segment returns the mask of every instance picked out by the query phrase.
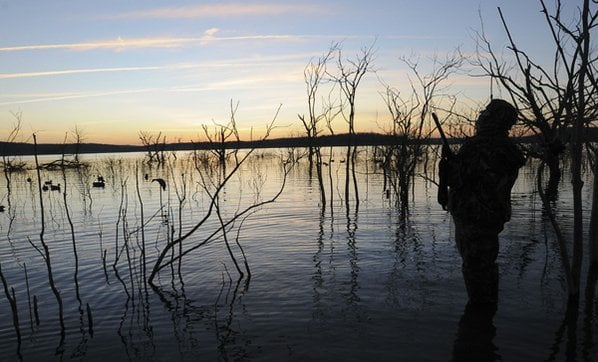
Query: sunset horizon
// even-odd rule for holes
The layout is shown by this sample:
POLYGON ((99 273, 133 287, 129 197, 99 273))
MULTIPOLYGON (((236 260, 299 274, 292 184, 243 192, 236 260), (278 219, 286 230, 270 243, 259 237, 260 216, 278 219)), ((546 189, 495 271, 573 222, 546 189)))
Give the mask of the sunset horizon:
MULTIPOLYGON (((33 2, 25 4, 4 3, 0 15, 4 36, 0 38, 0 139, 5 140, 15 123, 15 113, 21 116, 21 141, 36 133, 40 142, 63 142, 66 134, 78 129, 88 143, 139 144, 139 132, 159 133, 171 140, 200 140, 203 135, 202 124, 210 127, 229 122, 231 102, 238 103, 236 118, 238 128, 244 139, 261 137, 266 126, 276 117, 276 127, 271 136, 285 137, 306 133, 297 115, 307 114, 307 99, 303 72, 309 62, 321 56, 334 44, 339 44, 345 61, 357 58, 362 49, 371 47, 373 54, 372 64, 356 94, 356 130, 363 132, 382 132, 391 120, 381 95, 386 85, 394 87, 407 96, 410 91, 410 71, 400 57, 416 61, 422 74, 429 72, 435 57, 439 61, 458 49, 466 60, 472 60, 475 54, 474 34, 481 29, 501 47, 506 46, 504 30, 498 19, 497 6, 502 8, 515 32, 519 31, 522 43, 534 45, 540 54, 545 51, 527 30, 526 24, 544 20, 536 4, 511 4, 505 0, 494 3, 467 0, 448 5, 441 1, 418 4, 381 1, 368 5, 330 1, 323 3, 298 2, 281 4, 269 2, 244 3, 215 1, 201 4, 183 3, 165 6, 159 2, 130 3, 104 2, 100 5, 33 2), (531 7, 533 15, 521 21, 516 15, 523 8, 531 7)), ((462 70, 448 78, 449 92, 456 95, 460 107, 477 109, 490 98, 490 83, 487 78, 470 76, 477 71, 466 63, 462 70)), ((346 123, 339 114, 333 125, 335 133, 347 131, 346 123)), ((328 67, 335 68, 336 57, 328 67)))

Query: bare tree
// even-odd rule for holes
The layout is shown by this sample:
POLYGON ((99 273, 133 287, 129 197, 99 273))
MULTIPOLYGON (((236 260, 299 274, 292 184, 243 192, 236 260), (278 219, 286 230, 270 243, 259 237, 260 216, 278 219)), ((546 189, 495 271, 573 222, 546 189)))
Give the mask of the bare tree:
POLYGON ((349 205, 350 185, 350 178, 352 177, 355 195, 355 202, 357 207, 359 204, 359 194, 355 169, 355 164, 357 152, 357 148, 354 144, 355 140, 355 123, 357 90, 363 78, 371 69, 374 56, 374 44, 368 47, 363 47, 354 59, 344 59, 340 45, 337 50, 338 55, 337 60, 337 67, 336 74, 328 73, 339 85, 343 107, 343 116, 348 125, 349 143, 347 147, 345 173, 345 201, 348 209, 349 205))
POLYGON ((415 58, 402 58, 402 61, 410 68, 410 78, 411 92, 406 98, 402 98, 398 90, 387 85, 386 90, 382 95, 391 117, 391 128, 389 132, 396 140, 396 144, 384 147, 382 165, 386 179, 396 197, 397 204, 400 208, 400 216, 403 221, 407 213, 411 181, 415 174, 416 167, 423 154, 424 140, 428 139, 434 127, 429 123, 431 110, 437 106, 445 106, 450 112, 455 104, 455 98, 445 93, 443 83, 462 66, 463 58, 461 53, 457 50, 441 61, 436 55, 432 59, 432 70, 426 74, 421 73, 419 59, 415 58))
POLYGON ((240 138, 236 122, 236 114, 239 104, 240 103, 234 103, 231 99, 230 106, 230 118, 227 124, 222 124, 214 123, 213 131, 206 125, 202 125, 202 128, 204 135, 207 139, 210 146, 210 151, 217 157, 218 163, 224 175, 226 172, 226 161, 230 155, 234 153, 234 148, 236 147, 230 147, 226 145, 231 142, 239 142, 240 138), (229 147, 233 149, 232 151, 228 151, 229 147))
POLYGON ((72 143, 74 148, 73 150, 73 154, 74 162, 77 164, 81 164, 79 157, 81 151, 81 147, 83 143, 85 140, 85 134, 83 130, 77 126, 75 126, 71 133, 71 139, 72 139, 71 143, 72 143))
MULTIPOLYGON (((524 123, 539 136, 541 148, 540 157, 549 169, 550 174, 548 191, 555 192, 561 175, 559 156, 565 149, 565 145, 569 145, 571 160, 571 177, 573 188, 573 208, 574 212, 573 239, 573 253, 567 278, 570 296, 575 297, 579 294, 579 288, 582 259, 582 245, 583 231, 581 198, 583 153, 584 136, 589 123, 598 119, 598 90, 594 77, 595 65, 598 59, 590 54, 592 49, 591 36, 592 30, 597 27, 598 11, 596 1, 582 0, 580 5, 575 6, 572 19, 565 17, 566 10, 561 0, 557 0, 552 8, 547 7, 545 1, 541 0, 539 2, 547 24, 549 36, 554 45, 554 54, 551 66, 544 66, 543 61, 535 61, 530 54, 518 47, 500 8, 499 16, 508 38, 510 51, 513 58, 513 64, 499 58, 482 32, 479 37, 479 48, 477 64, 483 70, 485 75, 498 82, 517 105, 524 123)), ((550 208, 550 193, 543 198, 545 209, 550 208)), ((560 242, 562 256, 566 254, 566 242, 560 242)), ((557 230, 556 218, 551 218, 557 230)), ((570 265, 566 262, 565 269, 570 265)))
POLYGON ((591 167, 593 172, 592 201, 592 206, 590 218, 589 234, 588 243, 589 241, 590 261, 591 265, 596 269, 598 266, 598 149, 595 145, 589 148, 588 152, 591 156, 591 167))
POLYGON ((22 125, 22 112, 14 113, 13 111, 12 115, 15 120, 7 137, 5 141, 1 144, 0 153, 2 157, 2 167, 4 172, 7 179, 8 184, 10 184, 9 179, 9 173, 13 171, 17 171, 21 170, 25 168, 25 162, 18 162, 12 157, 10 147, 16 142, 19 137, 22 125))
POLYGON ((85 138, 82 129, 76 126, 69 134, 69 132, 65 133, 62 146, 62 152, 61 159, 50 162, 43 165, 43 168, 52 169, 58 168, 63 170, 68 168, 73 169, 77 169, 79 170, 88 166, 88 165, 80 160, 80 154, 83 142, 85 138), (67 159, 67 154, 72 155, 72 159, 67 159))
MULTIPOLYGON (((241 153, 236 150, 231 156, 232 168, 222 177, 213 178, 203 168, 201 163, 196 163, 195 168, 199 175, 200 180, 199 184, 208 197, 208 205, 204 216, 191 228, 174 239, 167 242, 160 252, 148 279, 149 283, 155 287, 154 279, 162 269, 180 260, 186 255, 215 240, 220 236, 224 240, 230 255, 241 277, 244 275, 232 251, 228 233, 235 222, 242 221, 246 217, 264 205, 274 202, 283 192, 286 181, 287 169, 283 169, 283 180, 278 190, 269 199, 256 201, 245 207, 236 211, 233 215, 226 217, 221 210, 220 195, 227 184, 240 170, 244 164, 254 152, 256 148, 252 148, 241 153), (216 222, 218 226, 215 231, 205 233, 201 239, 192 243, 181 244, 215 217, 217 218, 216 222), (170 259, 165 258, 169 253, 173 255, 170 259), (178 254, 174 255, 173 251, 178 250, 178 254)), ((266 128, 265 134, 262 139, 266 139, 274 128, 274 123, 280 110, 279 106, 272 121, 266 128)), ((250 276, 248 265, 243 251, 238 242, 239 238, 238 231, 236 241, 245 261, 245 269, 250 276)), ((234 125, 233 134, 237 134, 236 125, 234 125)), ((231 110, 237 110, 234 106, 231 110)))
MULTIPOLYGON (((543 65, 547 59, 534 60, 531 54, 519 48, 500 9, 499 15, 509 41, 509 49, 512 56, 512 62, 499 56, 482 30, 478 35, 478 55, 475 63, 483 72, 484 76, 488 76, 505 90, 520 110, 521 119, 531 132, 538 136, 540 149, 527 152, 532 156, 541 158, 549 168, 548 197, 554 198, 561 176, 560 156, 572 139, 570 131, 575 123, 578 94, 577 90, 581 86, 596 90, 595 85, 591 86, 586 78, 580 83, 583 77, 579 71, 581 66, 586 69, 587 65, 582 65, 583 51, 581 42, 583 37, 581 8, 577 25, 567 26, 563 16, 563 6, 560 0, 555 3, 554 14, 550 13, 544 1, 539 1, 548 26, 549 33, 555 46, 555 52, 550 66, 543 65)), ((598 108, 584 107, 583 113, 590 119, 596 119, 598 108)), ((594 27, 594 18, 587 25, 594 27)))
MULTIPOLYGON (((308 156, 310 177, 313 167, 313 158, 316 157, 316 170, 320 192, 322 208, 326 207, 326 197, 323 178, 322 167, 323 162, 322 158, 321 149, 317 139, 322 131, 322 125, 323 121, 330 122, 330 118, 336 116, 331 114, 336 108, 332 102, 326 100, 326 98, 318 99, 318 92, 321 84, 329 80, 325 77, 327 73, 327 65, 331 59, 338 50, 338 44, 332 44, 328 50, 320 57, 315 60, 310 61, 304 70, 304 78, 306 86, 308 109, 308 113, 307 117, 303 114, 298 115, 305 129, 308 142, 309 151, 308 156), (317 109, 319 103, 321 108, 317 109)), ((331 100, 329 95, 328 100, 331 100)))
POLYGON ((163 164, 166 158, 165 156, 166 136, 162 136, 162 132, 159 132, 158 135, 153 135, 152 133, 145 131, 139 131, 138 137, 146 151, 147 163, 151 164, 155 162, 159 164, 163 164))
MULTIPOLYGON (((589 236, 590 263, 593 268, 598 268, 598 146, 596 143, 586 142, 587 152, 590 159, 590 164, 593 174, 593 185, 592 206, 590 219, 589 236)), ((585 74, 592 86, 590 94, 595 96, 584 100, 586 103, 586 109, 598 109, 598 99, 595 95, 598 89, 598 80, 596 76, 598 73, 598 64, 595 60, 587 63, 589 71, 585 74)), ((586 124, 588 131, 592 130, 594 135, 596 135, 597 126, 596 117, 592 118, 592 115, 586 115, 586 124)), ((589 35, 583 40, 590 43, 589 35)), ((587 14, 592 16, 592 20, 596 16, 594 11, 594 15, 587 14)), ((590 22, 586 25, 590 28, 590 22)))

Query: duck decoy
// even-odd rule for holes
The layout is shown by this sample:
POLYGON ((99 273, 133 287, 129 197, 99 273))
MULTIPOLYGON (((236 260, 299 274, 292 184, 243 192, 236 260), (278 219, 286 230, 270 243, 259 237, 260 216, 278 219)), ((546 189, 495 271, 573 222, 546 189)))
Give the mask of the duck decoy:
POLYGON ((58 185, 50 185, 50 190, 53 191, 60 191, 61 189, 60 184, 56 184, 58 185))
POLYGON ((104 188, 105 186, 105 181, 103 177, 102 176, 98 176, 96 182, 95 180, 92 184, 93 187, 100 188, 104 188))
POLYGON ((152 179, 152 183, 153 182, 155 181, 159 183, 162 189, 162 190, 166 190, 166 183, 164 179, 160 178, 156 178, 152 179))
POLYGON ((52 184, 52 180, 47 180, 49 181, 45 181, 44 184, 47 185, 51 185, 52 184))

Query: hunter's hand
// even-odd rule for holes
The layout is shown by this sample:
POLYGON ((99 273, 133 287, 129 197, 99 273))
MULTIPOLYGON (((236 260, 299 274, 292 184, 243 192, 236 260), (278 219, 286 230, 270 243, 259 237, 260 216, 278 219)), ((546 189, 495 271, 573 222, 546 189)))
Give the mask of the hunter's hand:
POLYGON ((448 145, 444 145, 442 146, 441 157, 443 159, 447 159, 445 160, 451 159, 453 155, 451 150, 449 146, 448 145))

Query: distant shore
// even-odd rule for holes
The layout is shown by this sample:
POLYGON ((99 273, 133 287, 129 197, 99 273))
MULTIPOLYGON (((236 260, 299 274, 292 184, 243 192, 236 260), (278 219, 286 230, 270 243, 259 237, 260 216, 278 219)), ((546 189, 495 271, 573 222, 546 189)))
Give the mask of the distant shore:
MULTIPOLYGON (((306 137, 293 137, 270 139, 254 141, 232 141, 223 143, 201 142, 186 142, 168 143, 152 146, 150 150, 177 151, 204 150, 221 148, 232 149, 271 148, 287 148, 317 146, 345 146, 349 145, 362 146, 391 145, 400 143, 400 138, 390 135, 371 133, 359 133, 352 136, 348 134, 330 135, 323 136, 311 140, 306 137)), ((37 145, 37 155, 64 154, 73 154, 139 152, 147 152, 148 148, 142 145, 122 145, 91 143, 83 143, 78 145, 70 143, 62 144, 49 143, 37 145)), ((0 155, 11 156, 34 155, 34 145, 30 143, 16 142, 12 143, 0 142, 0 155)), ((422 144, 437 145, 442 142, 438 137, 421 140, 422 144)), ((517 138, 517 142, 526 143, 533 143, 538 141, 536 136, 517 138)), ((598 142, 598 132, 594 129, 589 129, 593 132, 588 133, 588 139, 594 142, 598 142)), ((449 143, 458 144, 464 140, 452 138, 449 143)))

